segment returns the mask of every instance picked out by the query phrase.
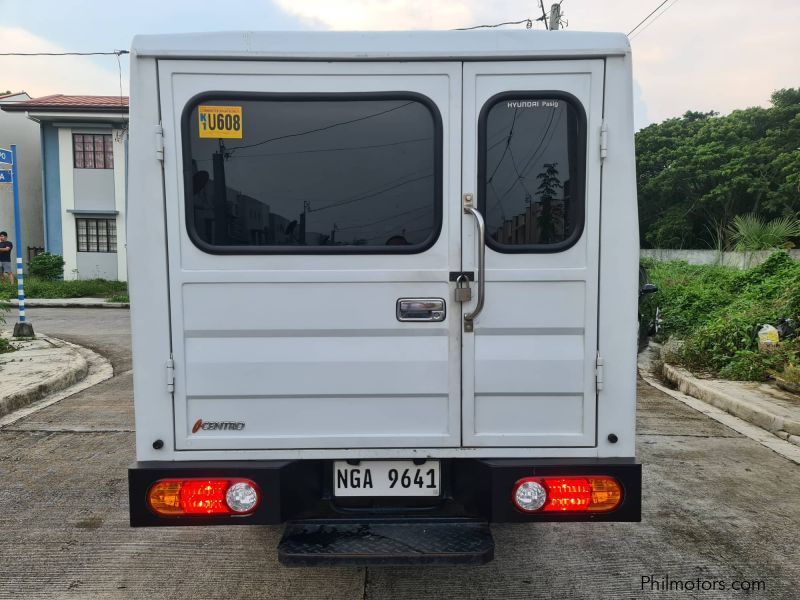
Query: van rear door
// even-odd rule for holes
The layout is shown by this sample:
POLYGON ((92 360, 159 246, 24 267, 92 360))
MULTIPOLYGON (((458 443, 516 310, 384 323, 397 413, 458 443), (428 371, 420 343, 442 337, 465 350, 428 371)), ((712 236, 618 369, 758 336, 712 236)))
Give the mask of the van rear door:
POLYGON ((461 63, 345 63, 160 60, 159 65, 164 151, 174 386, 175 439, 178 450, 447 447, 461 445, 460 334, 459 308, 450 300, 450 272, 460 270, 461 63))
POLYGON ((598 269, 603 61, 575 61, 352 63, 213 61, 160 61, 172 338, 176 448, 180 450, 455 447, 590 447, 595 445, 598 269), (474 282, 472 300, 460 305, 453 300, 453 281, 461 272, 483 282, 483 309, 466 332, 461 314, 476 311, 480 295, 474 282), (470 194, 485 223, 483 236, 461 203, 470 194))
MULTIPOLYGON (((467 446, 596 446, 596 380, 601 158, 599 141, 603 107, 603 60, 464 63, 463 191, 471 194, 486 224, 483 243, 473 216, 465 216, 462 235, 464 269, 485 277, 484 307, 474 322, 474 331, 463 336, 463 443, 467 446), (485 242, 485 267, 480 269, 478 249, 485 242)), ((464 307, 471 312, 478 300, 464 307)))

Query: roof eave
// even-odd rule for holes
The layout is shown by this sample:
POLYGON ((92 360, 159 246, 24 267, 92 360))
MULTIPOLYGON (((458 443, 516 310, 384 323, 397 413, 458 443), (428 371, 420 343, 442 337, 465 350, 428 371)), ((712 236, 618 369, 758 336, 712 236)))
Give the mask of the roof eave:
POLYGON ((74 121, 106 123, 111 122, 123 123, 129 120, 128 112, 112 111, 50 111, 30 110, 25 112, 28 118, 37 121, 74 121))

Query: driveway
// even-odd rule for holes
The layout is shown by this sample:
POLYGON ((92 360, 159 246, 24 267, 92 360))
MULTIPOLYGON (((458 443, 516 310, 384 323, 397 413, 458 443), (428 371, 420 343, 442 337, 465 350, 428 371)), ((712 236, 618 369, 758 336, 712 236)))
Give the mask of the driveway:
POLYGON ((666 598, 799 598, 800 467, 640 381, 637 456, 644 466, 643 523, 495 525, 496 559, 484 567, 469 568, 344 568, 286 569, 278 564, 275 551, 281 527, 242 527, 129 529, 126 468, 134 459, 129 312, 107 309, 30 309, 29 314, 37 330, 87 346, 111 359, 115 377, 0 429, 0 598, 296 598, 306 600, 318 598, 666 598), (660 591, 652 585, 667 586, 667 580, 690 591, 660 591))

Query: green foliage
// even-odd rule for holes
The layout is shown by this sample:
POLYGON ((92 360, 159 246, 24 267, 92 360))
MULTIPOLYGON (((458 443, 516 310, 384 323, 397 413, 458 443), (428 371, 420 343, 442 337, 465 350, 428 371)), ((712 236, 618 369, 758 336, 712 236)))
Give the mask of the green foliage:
POLYGON ((550 243, 555 235, 554 227, 555 223, 555 215, 553 209, 552 202, 556 196, 556 190, 563 187, 558 176, 557 163, 544 163, 545 170, 536 176, 540 181, 537 189, 542 205, 542 210, 539 218, 540 228, 540 243, 550 243))
MULTIPOLYGON (((65 281, 61 280, 51 281, 30 277, 25 280, 25 292, 27 298, 51 298, 55 299, 89 297, 100 297, 104 298, 118 294, 127 293, 127 283, 123 282, 100 279, 65 281)), ((16 284, 2 283, 0 287, 0 300, 15 298, 17 294, 16 284)))
POLYGON ((719 237, 737 215, 752 213, 768 220, 779 218, 797 219, 800 214, 800 89, 786 89, 773 92, 771 108, 758 107, 735 111, 725 117, 714 113, 687 112, 680 118, 673 118, 640 130, 636 135, 637 179, 642 247, 685 248, 719 248, 726 244, 719 237))
POLYGON ((0 336, 0 354, 16 351, 16 347, 6 338, 0 336))
POLYGON ((794 247, 790 239, 800 237, 800 220, 787 217, 778 218, 771 221, 767 221, 754 214, 736 215, 729 227, 730 237, 736 251, 750 251, 769 250, 794 247))
POLYGON ((128 294, 117 294, 107 297, 106 301, 110 303, 128 303, 130 302, 128 294))
POLYGON ((797 385, 800 385, 800 367, 794 364, 790 363, 784 367, 783 371, 779 373, 780 377, 787 382, 797 385))
POLYGON ((800 262, 794 261, 784 252, 775 252, 762 265, 743 271, 728 267, 690 265, 684 262, 649 262, 647 266, 650 278, 659 288, 659 292, 647 300, 643 307, 644 314, 651 313, 659 305, 663 321, 660 335, 664 338, 674 336, 686 340, 677 355, 679 362, 694 370, 707 372, 731 379, 762 381, 766 379, 771 371, 779 371, 800 356, 800 340, 784 342, 775 353, 758 352, 757 331, 764 323, 775 323, 782 317, 800 318, 800 262))
POLYGON ((57 280, 63 278, 64 259, 59 255, 46 252, 37 255, 29 262, 29 273, 32 277, 36 277, 43 280, 57 280))

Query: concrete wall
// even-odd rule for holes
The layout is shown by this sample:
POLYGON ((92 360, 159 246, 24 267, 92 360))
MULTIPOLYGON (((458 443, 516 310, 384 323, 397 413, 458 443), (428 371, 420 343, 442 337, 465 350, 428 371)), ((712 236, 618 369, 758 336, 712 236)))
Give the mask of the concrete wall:
MULTIPOLYGON (((745 252, 719 252, 715 250, 689 250, 667 249, 643 249, 639 252, 641 257, 653 258, 662 261, 679 260, 698 265, 705 264, 725 265, 740 268, 748 268, 762 263, 771 255, 773 251, 745 252)), ((800 250, 794 249, 789 251, 790 256, 795 260, 800 260, 800 250)))
POLYGON ((88 279, 102 278, 112 280, 117 280, 118 276, 117 253, 87 252, 76 252, 76 261, 79 278, 83 280, 88 279))
MULTIPOLYGON (((0 230, 8 231, 10 241, 22 250, 23 261, 27 263, 27 247, 44 247, 41 143, 39 125, 26 117, 24 113, 8 113, 0 110, 0 147, 10 149, 10 144, 16 144, 18 155, 18 171, 20 190, 21 224, 21 242, 15 239, 14 224, 13 197, 11 186, 0 185, 0 230)), ((5 104, 30 99, 26 94, 4 97, 0 103, 5 104)))

